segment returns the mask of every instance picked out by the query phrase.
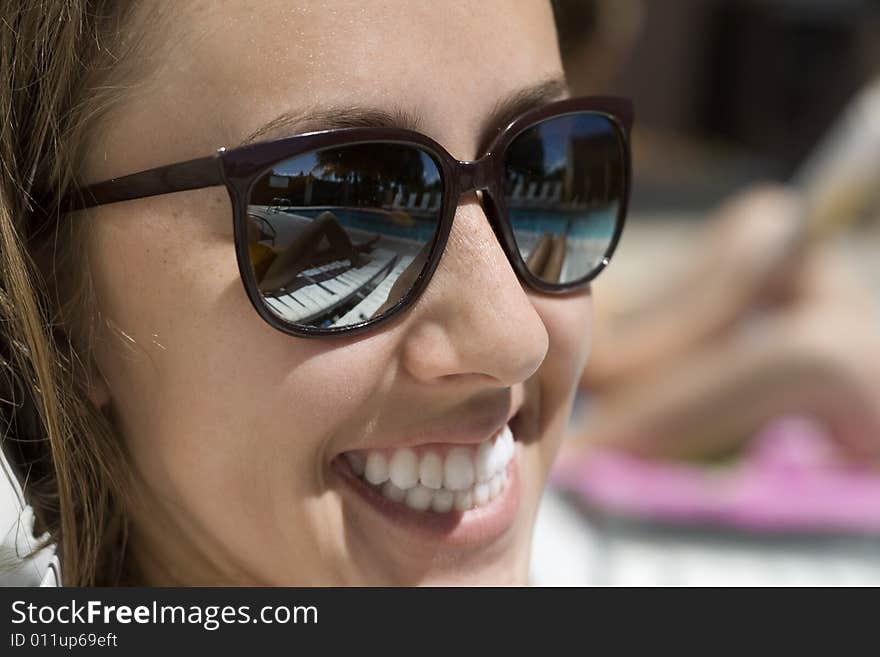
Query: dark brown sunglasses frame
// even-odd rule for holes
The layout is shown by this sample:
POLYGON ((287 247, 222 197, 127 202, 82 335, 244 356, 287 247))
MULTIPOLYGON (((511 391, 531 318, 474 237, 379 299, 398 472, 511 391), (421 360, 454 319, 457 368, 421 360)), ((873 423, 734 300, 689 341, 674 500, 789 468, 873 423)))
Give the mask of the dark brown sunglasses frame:
POLYGON ((630 135, 633 119, 631 100, 614 97, 582 97, 554 102, 521 115, 501 130, 481 157, 474 161, 458 161, 433 139, 417 132, 394 128, 346 128, 315 132, 244 146, 233 150, 219 149, 215 155, 158 167, 77 189, 62 202, 62 211, 72 211, 134 199, 223 185, 228 189, 233 208, 235 250, 240 273, 247 295, 258 314, 273 327, 285 333, 300 337, 343 335, 350 336, 370 330, 398 316, 418 299, 433 275, 444 251, 460 197, 467 192, 481 191, 486 215, 510 263, 522 281, 535 290, 550 294, 562 294, 583 290, 607 266, 622 233, 631 188, 631 160, 630 135), (295 156, 325 148, 372 142, 411 145, 429 154, 439 166, 443 190, 438 229, 425 266, 409 291, 398 303, 378 318, 339 328, 310 327, 288 323, 276 316, 263 300, 249 259, 247 229, 247 204, 252 185, 276 164, 295 156), (565 284, 548 283, 530 273, 518 250, 510 223, 506 218, 503 189, 504 157, 509 143, 525 130, 549 119, 577 113, 593 113, 608 118, 619 133, 624 167, 620 206, 612 240, 599 265, 581 279, 565 284))

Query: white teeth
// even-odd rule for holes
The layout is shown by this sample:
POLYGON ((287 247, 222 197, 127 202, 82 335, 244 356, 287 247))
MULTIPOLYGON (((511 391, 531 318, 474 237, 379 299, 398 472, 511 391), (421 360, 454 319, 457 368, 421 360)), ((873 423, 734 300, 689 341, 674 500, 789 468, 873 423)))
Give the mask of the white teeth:
POLYGON ((495 499, 500 493, 503 487, 504 483, 502 479, 502 475, 499 473, 492 477, 489 483, 489 495, 490 499, 495 499))
POLYGON ((453 492, 445 489, 441 489, 434 492, 431 509, 434 511, 440 513, 445 513, 450 511, 453 507, 455 495, 453 492))
POLYGON ((379 452, 370 452, 366 460, 364 476, 368 482, 375 485, 379 485, 385 482, 388 478, 388 464, 384 455, 379 452))
POLYGON ((476 506, 482 506, 488 503, 490 498, 490 491, 488 483, 479 483, 473 487, 473 501, 476 506))
POLYGON ((406 498, 407 492, 404 490, 398 487, 391 481, 386 481, 383 485, 381 490, 383 495, 390 500, 397 502, 402 502, 406 498))
POLYGON ((511 430, 505 425, 498 439, 502 443, 503 449, 502 453, 503 455, 503 460, 505 464, 513 457, 515 450, 515 442, 511 430))
POLYGON ((365 461, 363 456, 355 452, 346 452, 345 456, 353 472, 358 476, 363 476, 365 469, 365 461))
POLYGON ((444 470, 443 460, 436 454, 432 452, 428 452, 422 458, 420 466, 420 480, 422 485, 428 488, 436 490, 441 488, 443 484, 444 470))
POLYGON ((409 489, 406 494, 406 505, 413 509, 420 511, 425 511, 431 506, 435 493, 434 491, 421 485, 417 485, 409 489))
POLYGON ((493 441, 488 440, 480 444, 476 452, 474 462, 476 478, 478 482, 486 482, 491 478, 495 471, 493 460, 493 453, 495 449, 493 441))
POLYGON ((444 487, 450 490, 457 491, 468 489, 474 484, 474 466, 470 450, 463 447, 455 447, 450 450, 446 457, 444 471, 445 475, 444 480, 444 487))
POLYGON ((515 448, 512 434, 507 426, 505 426, 495 441, 491 455, 491 460, 490 467, 493 474, 504 469, 513 456, 515 448))
POLYGON ((413 450, 409 449, 396 449, 392 455, 389 466, 389 478, 395 485, 402 489, 410 489, 418 483, 419 479, 419 463, 418 458, 413 450))
POLYGON ((473 505, 473 493, 469 490, 464 491, 455 492, 454 499, 454 508, 458 511, 463 512, 471 509, 473 505))
POLYGON ((344 455, 354 473, 380 489, 385 497, 419 511, 431 510, 438 513, 446 513, 454 510, 460 512, 486 505, 499 496, 506 486, 508 466, 516 451, 514 438, 506 425, 494 440, 487 440, 476 446, 455 445, 449 447, 445 459, 433 451, 426 451, 420 456, 412 448, 402 448, 391 451, 348 452, 344 455))

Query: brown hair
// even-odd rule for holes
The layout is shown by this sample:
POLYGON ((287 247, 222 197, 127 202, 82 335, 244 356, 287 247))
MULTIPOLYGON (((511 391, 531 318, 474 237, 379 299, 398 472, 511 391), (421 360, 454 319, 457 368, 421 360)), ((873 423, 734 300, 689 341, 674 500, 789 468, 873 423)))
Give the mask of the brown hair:
POLYGON ((120 583, 124 578, 127 530, 124 494, 128 473, 122 444, 106 417, 87 399, 88 327, 92 318, 87 268, 77 244, 83 235, 61 216, 56 202, 76 180, 77 167, 96 122, 120 95, 121 65, 136 45, 123 31, 135 3, 106 0, 21 0, 5 3, 0 13, 0 116, 0 357, 0 439, 5 452, 24 483, 26 500, 34 509, 37 535, 47 531, 60 556, 65 585, 103 585, 120 583))

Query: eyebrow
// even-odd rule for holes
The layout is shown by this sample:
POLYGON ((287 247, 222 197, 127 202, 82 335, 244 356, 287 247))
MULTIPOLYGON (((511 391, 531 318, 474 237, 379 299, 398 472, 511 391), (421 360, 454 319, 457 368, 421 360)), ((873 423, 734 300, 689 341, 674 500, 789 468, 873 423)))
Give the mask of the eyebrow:
MULTIPOLYGON (((251 144, 269 135, 357 127, 386 127, 401 128, 421 132, 425 121, 417 114, 398 107, 390 111, 372 107, 352 105, 312 109, 293 110, 284 112, 247 135, 239 146, 251 144)), ((535 85, 518 90, 495 104, 492 110, 482 123, 479 141, 481 149, 500 131, 525 112, 570 95, 569 88, 564 78, 551 78, 535 85)))
POLYGON ((499 101, 483 123, 479 141, 481 153, 496 134, 505 128, 518 117, 527 112, 547 104, 570 96, 570 90, 565 78, 551 78, 540 83, 520 90, 499 101))
POLYGON ((308 132, 320 130, 361 127, 394 127, 418 130, 421 124, 419 117, 411 113, 401 110, 387 111, 374 108, 358 106, 339 106, 320 109, 287 111, 274 118, 251 133, 241 142, 240 146, 250 144, 268 135, 284 132, 308 132))

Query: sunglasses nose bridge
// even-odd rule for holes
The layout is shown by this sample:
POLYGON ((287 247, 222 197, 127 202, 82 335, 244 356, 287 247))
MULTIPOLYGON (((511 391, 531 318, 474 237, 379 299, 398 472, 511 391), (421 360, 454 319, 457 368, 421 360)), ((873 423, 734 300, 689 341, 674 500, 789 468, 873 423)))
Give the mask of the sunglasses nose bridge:
POLYGON ((492 163, 487 157, 476 161, 461 161, 457 162, 457 181, 456 196, 459 197, 463 194, 477 190, 485 190, 491 187, 493 174, 492 163))

